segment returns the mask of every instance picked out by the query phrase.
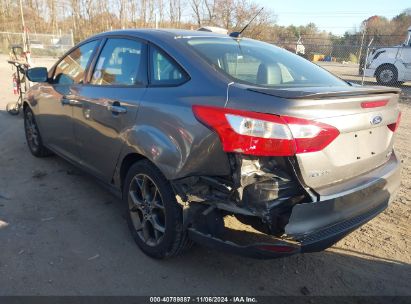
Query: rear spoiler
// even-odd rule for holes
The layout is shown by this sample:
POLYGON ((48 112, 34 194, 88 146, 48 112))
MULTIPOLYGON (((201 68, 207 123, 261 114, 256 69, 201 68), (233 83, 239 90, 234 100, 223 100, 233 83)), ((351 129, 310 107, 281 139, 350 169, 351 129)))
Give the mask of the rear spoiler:
POLYGON ((380 87, 321 87, 299 88, 284 88, 284 89, 266 88, 252 87, 247 89, 251 91, 264 94, 282 98, 293 99, 313 99, 332 98, 347 97, 368 95, 383 94, 398 94, 402 91, 398 88, 380 87))

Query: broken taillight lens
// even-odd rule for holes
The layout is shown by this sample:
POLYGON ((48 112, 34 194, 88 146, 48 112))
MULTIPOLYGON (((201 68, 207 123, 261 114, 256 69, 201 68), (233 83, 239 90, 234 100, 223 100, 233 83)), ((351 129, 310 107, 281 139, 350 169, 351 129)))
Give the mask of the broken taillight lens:
POLYGON ((388 128, 393 132, 395 132, 398 128, 400 123, 401 117, 401 112, 399 112, 397 119, 397 121, 395 123, 387 125, 388 128))
POLYGON ((236 152, 250 155, 269 156, 291 156, 300 153, 313 152, 322 150, 334 140, 339 134, 338 129, 326 124, 299 118, 284 116, 280 116, 255 112, 215 107, 195 105, 193 111, 198 120, 218 133, 225 152, 236 152))

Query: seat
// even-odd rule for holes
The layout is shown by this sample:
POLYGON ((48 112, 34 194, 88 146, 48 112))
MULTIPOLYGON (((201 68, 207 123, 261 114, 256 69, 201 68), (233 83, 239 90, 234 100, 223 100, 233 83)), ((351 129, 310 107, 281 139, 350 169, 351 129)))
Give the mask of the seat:
POLYGON ((280 66, 276 63, 271 64, 267 64, 261 63, 258 68, 257 77, 257 84, 264 85, 280 85, 282 82, 282 72, 280 66))
POLYGON ((116 84, 132 85, 136 84, 137 77, 140 65, 140 55, 135 53, 128 52, 124 52, 119 54, 122 59, 121 66, 121 74, 116 76, 116 84))

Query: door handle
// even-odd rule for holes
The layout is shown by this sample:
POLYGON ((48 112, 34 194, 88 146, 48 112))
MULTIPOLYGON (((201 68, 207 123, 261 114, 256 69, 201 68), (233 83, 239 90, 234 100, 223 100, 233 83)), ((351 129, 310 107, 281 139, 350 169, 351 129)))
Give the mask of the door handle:
POLYGON ((82 102, 78 100, 69 98, 63 97, 61 100, 62 105, 65 106, 63 105, 77 106, 81 106, 82 104, 82 102))
POLYGON ((119 102, 113 102, 113 104, 107 106, 108 111, 112 112, 114 114, 123 114, 127 112, 127 108, 122 106, 121 106, 119 102))
POLYGON ((61 104, 64 106, 65 105, 70 105, 70 100, 65 98, 62 98, 61 100, 61 104))

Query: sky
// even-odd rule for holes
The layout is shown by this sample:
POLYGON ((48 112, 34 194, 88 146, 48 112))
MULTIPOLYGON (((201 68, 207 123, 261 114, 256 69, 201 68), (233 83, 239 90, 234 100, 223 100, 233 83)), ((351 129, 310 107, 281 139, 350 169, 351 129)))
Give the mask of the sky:
POLYGON ((371 16, 376 15, 384 16, 390 19, 400 13, 405 9, 411 7, 411 0, 327 0, 255 0, 255 2, 266 8, 271 10, 277 17, 276 24, 287 26, 292 24, 297 25, 305 25, 311 22, 315 23, 320 30, 324 30, 338 35, 342 35, 346 32, 360 26, 361 22, 371 16))

